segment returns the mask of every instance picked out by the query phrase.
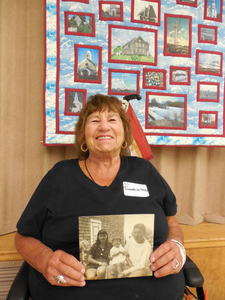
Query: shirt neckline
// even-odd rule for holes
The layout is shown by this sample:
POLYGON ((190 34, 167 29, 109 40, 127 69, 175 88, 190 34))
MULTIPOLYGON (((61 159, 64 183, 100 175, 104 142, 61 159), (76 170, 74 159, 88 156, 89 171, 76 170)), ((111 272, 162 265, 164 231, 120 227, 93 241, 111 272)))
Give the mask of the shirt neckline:
POLYGON ((91 181, 92 185, 98 186, 96 187, 104 189, 110 188, 114 185, 121 172, 124 162, 124 158, 121 158, 121 161, 120 166, 118 172, 115 177, 111 184, 108 186, 102 186, 98 184, 91 179, 86 175, 85 174, 82 170, 79 164, 79 162, 78 157, 76 160, 79 171, 82 175, 82 176, 86 182, 87 181, 89 184, 91 181))

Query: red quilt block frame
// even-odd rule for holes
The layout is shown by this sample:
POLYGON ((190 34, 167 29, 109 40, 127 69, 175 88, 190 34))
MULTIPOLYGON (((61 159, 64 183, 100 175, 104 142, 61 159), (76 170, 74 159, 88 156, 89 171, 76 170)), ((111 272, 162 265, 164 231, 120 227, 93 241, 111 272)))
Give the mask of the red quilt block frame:
MULTIPOLYGON (((158 5, 157 10, 158 15, 157 20, 157 22, 147 20, 143 20, 135 19, 134 13, 135 11, 135 1, 137 0, 131 0, 131 22, 138 23, 147 24, 149 25, 160 26, 161 12, 161 2, 158 0, 145 0, 145 2, 154 3, 158 5)), ((153 9, 152 7, 151 9, 153 9)))
POLYGON ((71 35, 86 36, 95 37, 95 14, 90 13, 74 12, 66 11, 65 13, 64 11, 65 27, 65 34, 67 35, 71 35), (92 17, 92 31, 91 33, 85 32, 81 32, 69 31, 68 28, 68 17, 69 15, 80 16, 78 15, 92 17))
POLYGON ((217 26, 210 26, 206 25, 198 24, 198 43, 202 43, 215 44, 216 46, 217 42, 217 38, 218 28, 217 26), (213 40, 201 39, 201 30, 204 29, 211 29, 215 31, 215 35, 214 33, 215 39, 213 40))
POLYGON ((191 57, 192 41, 192 17, 190 16, 179 15, 171 14, 165 14, 164 17, 164 22, 165 26, 164 33, 164 55, 167 56, 187 57, 191 57), (182 19, 184 19, 188 20, 188 35, 189 37, 188 42, 188 46, 183 46, 179 45, 178 36, 178 30, 180 30, 182 19), (170 30, 168 29, 174 30, 174 39, 173 43, 168 43, 168 34, 167 30, 170 30), (177 19, 174 23, 174 28, 171 27, 173 26, 168 25, 168 19, 170 18, 177 19), (177 22, 181 23, 179 24, 179 26, 177 22), (168 53, 168 48, 170 49, 168 53))
MULTIPOLYGON (((217 129, 218 127, 218 111, 199 111, 199 128, 212 129, 217 129), (215 116, 215 120, 216 121, 212 120, 210 125, 203 124, 203 118, 206 120, 207 120, 206 117, 203 116, 206 115, 213 115, 215 116), (214 123, 216 124, 213 124, 214 123)), ((206 123, 206 121, 204 122, 206 123)))
POLYGON ((78 2, 82 3, 89 4, 89 0, 63 0, 61 1, 70 2, 78 2))
MULTIPOLYGON (((222 52, 210 51, 201 50, 197 49, 196 52, 196 74, 206 74, 211 75, 218 76, 222 77, 223 61, 223 54, 222 52), (218 55, 220 58, 220 66, 221 67, 217 68, 218 72, 216 72, 216 66, 218 62, 212 62, 212 66, 211 67, 210 65, 208 69, 203 67, 202 65, 200 68, 199 61, 200 61, 199 57, 201 54, 204 55, 210 55, 211 58, 213 54, 214 55, 218 55), (215 67, 214 65, 215 63, 215 67)), ((207 57, 206 59, 205 58, 207 64, 207 57)))
MULTIPOLYGON (((185 94, 180 94, 164 93, 150 92, 146 92, 146 107, 145 114, 146 112, 145 119, 145 128, 148 129, 159 129, 178 130, 186 130, 187 126, 187 95, 185 94), (170 97, 168 99, 172 97, 180 97, 184 99, 183 104, 184 102, 184 114, 183 119, 184 123, 182 127, 180 126, 165 126, 154 125, 152 126, 148 124, 148 118, 149 110, 148 112, 149 104, 149 96, 152 96, 150 95, 157 96, 161 96, 164 101, 165 102, 166 102, 165 99, 166 97, 170 97)), ((164 106, 167 104, 161 104, 164 106)), ((165 106, 163 109, 165 110, 165 106)))
MULTIPOLYGON (((220 9, 219 14, 217 11, 217 15, 216 17, 208 16, 209 11, 210 7, 209 5, 208 7, 208 1, 210 0, 205 0, 204 5, 204 18, 205 20, 209 20, 213 21, 222 22, 223 5, 223 0, 220 0, 220 9)), ((216 1, 218 0, 214 0, 216 1)))
MULTIPOLYGON (((190 85, 191 83, 191 67, 175 66, 170 66, 170 85, 190 85), (182 72, 182 71, 187 71, 187 81, 174 81, 173 78, 175 75, 173 73, 176 71, 180 71, 179 70, 182 72)), ((181 73, 180 76, 182 76, 182 73, 181 73)), ((178 74, 177 76, 179 76, 179 73, 178 74)))
POLYGON ((135 94, 139 94, 140 90, 139 84, 140 80, 140 71, 136 70, 135 71, 131 70, 113 69, 109 69, 108 72, 108 94, 111 95, 122 95, 135 94), (123 92, 122 90, 118 91, 112 89, 112 75, 113 73, 130 74, 136 74, 136 86, 135 90, 130 91, 130 92, 127 90, 123 92))
POLYGON ((219 102, 220 92, 219 93, 220 89, 220 83, 216 82, 205 82, 201 81, 200 83, 198 80, 197 85, 197 101, 204 102, 219 102), (209 88, 211 86, 215 86, 217 90, 217 95, 216 99, 211 98, 211 99, 206 97, 207 96, 209 96, 210 91, 207 91, 204 93, 205 97, 202 97, 201 96, 201 85, 205 85, 206 87, 208 84, 209 88))
POLYGON ((112 21, 121 21, 122 23, 123 19, 123 2, 111 1, 99 1, 99 20, 112 21), (102 6, 105 5, 111 5, 109 4, 114 5, 119 5, 120 7, 120 13, 119 17, 111 16, 113 17, 104 17, 102 11, 102 6))
MULTIPOLYGON (((144 28, 136 27, 120 26, 116 25, 112 25, 110 24, 108 28, 109 28, 109 37, 108 61, 112 63, 116 63, 144 65, 152 65, 156 66, 157 64, 157 30, 153 29, 144 28), (135 31, 138 33, 141 31, 146 33, 153 33, 154 37, 154 55, 155 53, 154 61, 152 62, 146 61, 142 61, 129 59, 125 60, 125 59, 112 58, 112 40, 111 42, 112 36, 112 31, 113 29, 126 30, 135 31)), ((138 51, 143 49, 141 48, 139 49, 135 49, 135 51, 138 51)), ((137 40, 140 37, 136 37, 137 40)), ((129 54, 128 57, 130 56, 129 54)))
POLYGON ((193 2, 186 0, 188 1, 184 1, 176 0, 176 3, 182 5, 190 6, 195 7, 197 7, 197 0, 196 0, 193 2))
POLYGON ((87 90, 85 89, 78 89, 66 88, 65 91, 65 108, 64 115, 71 115, 78 116, 79 114, 79 112, 70 112, 69 109, 69 93, 72 92, 77 93, 75 92, 79 93, 83 93, 82 102, 82 106, 86 105, 85 104, 87 90))
MULTIPOLYGON (((166 90, 166 70, 164 69, 153 69, 143 68, 143 88, 147 89, 147 88, 151 89, 166 90), (153 75, 155 78, 155 82, 159 82, 158 74, 154 74, 157 73, 162 73, 162 77, 163 79, 162 84, 163 82, 162 86, 155 84, 149 85, 146 83, 147 75, 148 77, 147 73, 152 73, 152 77, 153 75)), ((154 78, 153 81, 152 79, 153 83, 154 83, 154 78)))
POLYGON ((100 84, 102 81, 101 73, 102 63, 102 47, 98 46, 89 45, 85 45, 75 44, 74 47, 74 54, 75 58, 74 69, 74 81, 77 82, 84 82, 100 84), (91 79, 80 78, 78 77, 79 59, 78 55, 79 48, 90 49, 94 49, 98 51, 98 69, 97 74, 98 74, 96 79, 91 79))

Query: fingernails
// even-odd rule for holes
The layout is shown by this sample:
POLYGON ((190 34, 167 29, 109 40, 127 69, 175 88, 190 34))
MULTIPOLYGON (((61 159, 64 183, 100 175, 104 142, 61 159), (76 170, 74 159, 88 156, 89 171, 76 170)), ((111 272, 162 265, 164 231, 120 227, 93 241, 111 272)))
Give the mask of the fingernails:
POLYGON ((151 268, 153 272, 156 268, 153 264, 151 267, 151 268))
POLYGON ((82 268, 81 271, 82 274, 86 273, 85 272, 85 268, 82 268))
POLYGON ((150 261, 153 263, 154 261, 155 263, 155 257, 153 257, 155 256, 151 257, 150 261))
POLYGON ((82 287, 86 285, 86 281, 82 281, 84 282, 81 282, 81 285, 82 287))
POLYGON ((159 273, 158 272, 154 272, 154 276, 157 277, 159 276, 159 273))

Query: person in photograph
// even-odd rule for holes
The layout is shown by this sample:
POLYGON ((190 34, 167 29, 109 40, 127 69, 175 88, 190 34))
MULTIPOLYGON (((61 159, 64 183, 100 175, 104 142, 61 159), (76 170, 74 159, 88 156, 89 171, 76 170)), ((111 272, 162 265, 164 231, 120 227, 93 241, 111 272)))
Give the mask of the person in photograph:
POLYGON ((125 250, 121 243, 121 239, 120 237, 116 237, 112 239, 112 243, 113 247, 110 250, 110 255, 109 257, 110 261, 109 265, 115 267, 118 275, 119 274, 122 273, 124 269, 124 266, 127 265, 131 266, 132 264, 129 258, 129 254, 125 252, 125 250))
POLYGON ((131 262, 131 265, 124 266, 124 270, 117 273, 113 265, 108 266, 108 276, 113 279, 115 276, 120 278, 125 277, 132 277, 147 276, 149 269, 150 262, 149 258, 152 251, 151 247, 148 241, 145 239, 146 229, 145 224, 139 223, 134 226, 132 236, 133 237, 129 238, 125 246, 125 250, 128 254, 131 262))
POLYGON ((88 263, 86 272, 86 276, 88 280, 101 279, 105 279, 106 271, 106 267, 108 266, 110 249, 112 248, 112 244, 108 240, 108 235, 106 231, 101 229, 98 233, 96 243, 93 244, 89 252, 88 259, 88 263))
POLYGON ((185 256, 182 231, 176 219, 177 208, 176 199, 169 186, 150 161, 141 158, 129 156, 129 148, 133 141, 131 125, 129 119, 117 97, 98 94, 89 97, 81 111, 75 129, 77 158, 60 161, 53 166, 43 178, 35 191, 17 224, 18 231, 15 235, 15 245, 18 252, 29 264, 29 289, 32 300, 51 300, 74 299, 84 300, 94 298, 99 300, 128 299, 149 299, 153 300, 164 299, 182 300, 185 283, 182 268, 185 261, 185 256), (149 259, 154 276, 131 277, 127 278, 103 280, 85 280, 85 267, 79 260, 79 216, 115 215, 119 214, 154 214, 154 250, 149 259))

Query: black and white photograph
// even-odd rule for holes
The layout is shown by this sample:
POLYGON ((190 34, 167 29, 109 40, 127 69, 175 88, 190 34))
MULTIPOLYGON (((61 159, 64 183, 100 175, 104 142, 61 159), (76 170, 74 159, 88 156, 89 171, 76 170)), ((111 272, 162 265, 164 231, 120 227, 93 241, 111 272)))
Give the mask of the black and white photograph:
POLYGON ((131 14, 131 21, 135 23, 152 24, 150 25, 160 26, 160 13, 161 3, 157 0, 132 0, 131 5, 132 9, 131 14))
POLYGON ((190 85, 191 68, 189 67, 174 66, 170 66, 170 84, 175 85, 190 85))
POLYGON ((219 102, 219 96, 220 84, 217 82, 197 82, 197 101, 210 102, 219 102))
POLYGON ((84 89, 70 89, 66 88, 65 91, 65 110, 64 114, 67 115, 79 115, 79 114, 85 103, 86 95, 86 90, 84 89))
POLYGON ((124 215, 108 215, 86 216, 79 216, 79 242, 80 260, 86 269, 85 276, 85 280, 99 280, 121 278, 152 276, 152 272, 150 268, 150 262, 149 257, 153 251, 154 229, 154 214, 128 214, 124 215))
POLYGON ((217 44, 217 35, 218 27, 216 26, 210 26, 199 24, 198 27, 198 42, 201 43, 217 44))

